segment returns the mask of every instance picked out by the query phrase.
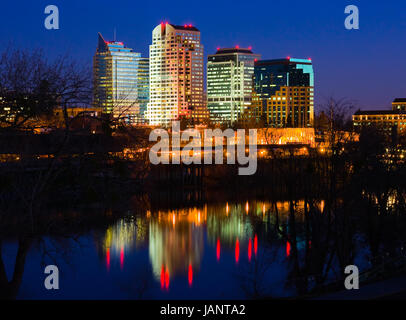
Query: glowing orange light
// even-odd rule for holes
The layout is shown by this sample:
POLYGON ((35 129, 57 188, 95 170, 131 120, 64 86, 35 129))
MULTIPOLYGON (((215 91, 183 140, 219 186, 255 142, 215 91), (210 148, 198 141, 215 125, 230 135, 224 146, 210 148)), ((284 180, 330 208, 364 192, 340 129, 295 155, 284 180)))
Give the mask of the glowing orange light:
POLYGON ((123 247, 121 247, 120 254, 120 268, 123 269, 124 259, 124 251, 123 247))
POLYGON ((227 201, 226 206, 226 213, 228 216, 229 210, 229 206, 227 201))
POLYGON ((176 222, 175 214, 173 214, 172 217, 172 222, 174 226, 176 222))
POLYGON ((193 265, 189 264, 188 273, 188 278, 189 286, 191 286, 193 281, 193 271, 192 266, 193 265))
POLYGON ((252 253, 252 242, 251 238, 249 238, 248 247, 248 260, 251 261, 252 253))
POLYGON ((249 204, 247 200, 245 208, 247 215, 249 211, 249 204))
POLYGON ((110 268, 110 250, 108 247, 106 250, 106 262, 107 270, 111 269, 110 268))
POLYGON ((217 239, 216 251, 216 255, 218 262, 220 259, 220 239, 217 239))
POLYGON ((237 264, 239 261, 239 252, 240 250, 239 245, 239 241, 237 237, 236 241, 235 252, 235 260, 237 264))
POLYGON ((257 234, 255 234, 254 239, 254 252, 255 256, 257 255, 258 243, 258 239, 257 234))

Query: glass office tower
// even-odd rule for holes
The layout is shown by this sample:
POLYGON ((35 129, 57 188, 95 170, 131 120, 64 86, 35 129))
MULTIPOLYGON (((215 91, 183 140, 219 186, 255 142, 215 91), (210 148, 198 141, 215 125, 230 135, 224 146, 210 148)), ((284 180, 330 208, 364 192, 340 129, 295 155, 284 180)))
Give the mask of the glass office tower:
POLYGON ((239 120, 247 108, 251 105, 252 91, 252 79, 254 71, 254 62, 261 57, 253 53, 250 48, 246 49, 236 47, 234 48, 218 49, 215 55, 208 55, 207 72, 207 107, 209 111, 211 120, 220 123, 232 123, 239 120))
POLYGON ((152 45, 150 45, 150 100, 147 109, 146 117, 151 125, 157 125, 168 126, 172 120, 183 118, 191 119, 195 122, 200 122, 209 116, 203 100, 203 47, 200 42, 200 31, 195 27, 191 25, 180 26, 167 23, 163 23, 154 28, 153 33, 152 45))
POLYGON ((312 127, 314 120, 314 75, 312 63, 311 59, 300 59, 286 58, 288 59, 268 60, 259 61, 255 62, 254 77, 253 107, 256 109, 255 113, 267 126, 274 127, 312 127))
POLYGON ((105 41, 99 32, 98 47, 93 60, 94 96, 93 102, 95 107, 101 109, 103 113, 111 114, 114 118, 131 125, 139 124, 144 122, 143 112, 145 111, 148 101, 149 65, 148 58, 142 58, 140 53, 136 53, 132 49, 125 47, 122 42, 114 41, 105 41))

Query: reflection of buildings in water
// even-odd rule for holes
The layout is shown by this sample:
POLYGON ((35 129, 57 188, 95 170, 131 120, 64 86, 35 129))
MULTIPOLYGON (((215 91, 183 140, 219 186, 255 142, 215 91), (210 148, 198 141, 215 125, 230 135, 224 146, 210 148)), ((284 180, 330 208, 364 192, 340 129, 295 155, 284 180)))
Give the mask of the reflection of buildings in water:
POLYGON ((124 264, 125 254, 146 243, 148 230, 145 218, 138 217, 133 219, 121 219, 116 224, 109 226, 105 233, 103 241, 107 268, 109 269, 112 261, 120 260, 120 267, 123 268, 124 264))
POLYGON ((396 206, 396 204, 401 203, 403 203, 406 199, 404 195, 400 193, 396 190, 391 190, 388 194, 385 202, 380 202, 377 196, 374 192, 369 192, 365 190, 362 191, 362 196, 367 199, 371 200, 378 208, 380 214, 383 212, 393 210, 396 206))
POLYGON ((228 203, 224 206, 213 206, 208 209, 207 228, 207 236, 210 243, 217 245, 217 240, 220 239, 221 245, 230 248, 234 246, 238 238, 240 242, 245 241, 253 234, 252 226, 246 212, 249 207, 248 202, 242 205, 240 204, 230 204, 228 203))
MULTIPOLYGON (((204 250, 204 235, 206 231, 208 241, 215 250, 216 258, 220 260, 224 250, 234 254, 237 265, 242 258, 250 260, 257 255, 258 245, 258 236, 254 228, 254 222, 274 222, 275 214, 269 214, 277 209, 281 220, 288 220, 290 205, 288 201, 272 203, 261 201, 247 201, 240 203, 227 203, 219 205, 212 205, 201 208, 191 208, 152 212, 147 210, 146 215, 137 217, 132 220, 123 219, 107 229, 103 240, 106 263, 108 270, 113 262, 118 261, 123 269, 125 255, 148 242, 150 259, 154 276, 163 288, 168 288, 172 278, 177 275, 187 276, 188 282, 192 285, 194 274, 199 270, 204 250)), ((303 212, 304 201, 296 201, 295 212, 303 212)), ((325 206, 323 201, 320 206, 325 206)))
POLYGON ((194 208, 175 210, 164 212, 160 211, 151 217, 149 228, 149 253, 154 276, 161 281, 161 285, 168 287, 170 278, 176 275, 184 274, 188 274, 188 279, 190 286, 193 280, 193 272, 199 269, 204 247, 204 230, 203 225, 207 218, 207 206, 202 209, 194 208))

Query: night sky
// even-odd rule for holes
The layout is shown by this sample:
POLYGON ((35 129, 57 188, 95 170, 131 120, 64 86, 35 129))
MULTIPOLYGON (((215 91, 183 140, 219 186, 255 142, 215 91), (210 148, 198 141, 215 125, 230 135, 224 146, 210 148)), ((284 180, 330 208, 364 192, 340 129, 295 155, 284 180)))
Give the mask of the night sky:
POLYGON ((0 44, 3 48, 11 43, 15 46, 31 48, 44 48, 50 58, 60 54, 70 53, 74 58, 90 65, 97 45, 97 32, 101 32, 107 40, 113 40, 113 29, 117 28, 117 40, 122 41, 129 47, 147 56, 153 28, 163 20, 175 24, 194 24, 201 32, 202 42, 205 47, 205 55, 214 53, 217 47, 250 46, 265 59, 283 58, 289 56, 299 58, 312 58, 315 72, 316 106, 329 96, 356 100, 360 108, 367 109, 388 108, 394 97, 406 97, 406 2, 400 0, 380 1, 372 0, 354 1, 318 1, 312 0, 268 1, 211 1, 177 1, 95 0, 2 0, 1 5, 0 34, 0 44), (347 31, 344 27, 344 7, 350 4, 358 5, 360 12, 360 30, 347 31), (44 29, 44 8, 50 4, 58 5, 60 12, 60 30, 50 30, 44 29))

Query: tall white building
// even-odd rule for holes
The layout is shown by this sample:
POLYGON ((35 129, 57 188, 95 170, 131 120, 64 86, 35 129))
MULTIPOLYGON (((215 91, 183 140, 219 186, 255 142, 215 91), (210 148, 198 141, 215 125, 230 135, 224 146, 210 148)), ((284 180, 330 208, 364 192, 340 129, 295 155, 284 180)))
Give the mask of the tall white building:
POLYGON ((203 97, 203 47, 200 42, 200 31, 191 25, 178 26, 167 23, 162 23, 154 28, 152 36, 152 45, 150 45, 150 84, 149 86, 150 98, 145 116, 151 125, 157 125, 168 126, 172 120, 183 118, 193 119, 195 123, 199 122, 208 117, 208 114, 203 97))

